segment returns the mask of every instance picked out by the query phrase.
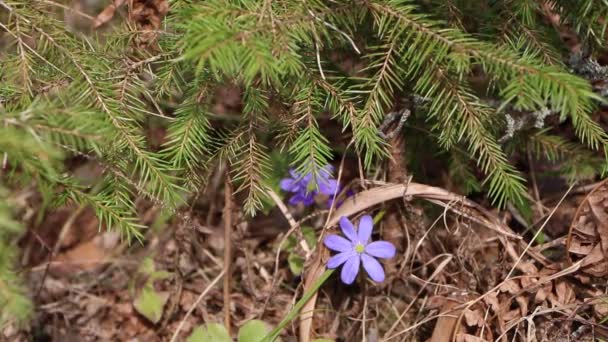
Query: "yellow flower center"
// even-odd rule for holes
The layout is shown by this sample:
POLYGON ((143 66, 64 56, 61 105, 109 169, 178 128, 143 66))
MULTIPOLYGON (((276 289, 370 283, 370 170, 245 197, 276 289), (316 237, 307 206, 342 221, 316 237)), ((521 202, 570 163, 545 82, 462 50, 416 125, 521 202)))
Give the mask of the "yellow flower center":
POLYGON ((354 248, 355 251, 360 254, 364 252, 365 248, 365 246, 360 243, 357 243, 354 248))

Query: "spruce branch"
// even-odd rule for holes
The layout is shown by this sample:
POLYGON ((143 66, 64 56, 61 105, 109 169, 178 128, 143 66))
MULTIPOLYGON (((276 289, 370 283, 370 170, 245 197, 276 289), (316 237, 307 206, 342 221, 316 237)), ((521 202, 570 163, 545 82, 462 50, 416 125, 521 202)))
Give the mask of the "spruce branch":
POLYGON ((303 89, 298 89, 294 97, 295 101, 293 105, 294 111, 293 115, 295 118, 294 123, 301 127, 297 136, 291 145, 289 151, 292 157, 292 163, 299 174, 312 174, 314 182, 321 175, 320 173, 329 163, 332 158, 332 153, 327 139, 320 131, 314 114, 321 112, 322 107, 320 102, 321 98, 318 89, 312 84, 306 84, 303 89))
POLYGON ((448 149, 463 138, 468 142, 468 148, 472 155, 478 157, 478 165, 488 177, 484 183, 488 184, 488 193, 496 205, 502 206, 509 202, 519 204, 523 203, 525 191, 524 179, 509 162, 505 154, 491 132, 488 128, 491 123, 491 109, 483 104, 465 85, 462 81, 458 82, 448 75, 446 70, 438 67, 429 67, 416 84, 415 91, 430 99, 432 103, 428 105, 430 116, 438 119, 435 129, 441 131, 439 139, 444 148, 448 149))
POLYGON ((167 159, 172 168, 185 177, 187 183, 196 174, 199 169, 207 167, 201 161, 206 159, 210 152, 211 137, 209 133, 209 122, 207 118, 208 113, 204 99, 207 96, 205 88, 188 97, 176 111, 176 119, 169 125, 167 139, 160 154, 167 159))

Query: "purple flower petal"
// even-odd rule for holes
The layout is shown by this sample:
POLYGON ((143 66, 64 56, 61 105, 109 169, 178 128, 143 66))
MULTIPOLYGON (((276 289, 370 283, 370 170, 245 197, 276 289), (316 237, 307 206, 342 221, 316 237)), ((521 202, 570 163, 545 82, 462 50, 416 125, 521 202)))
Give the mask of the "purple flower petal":
POLYGON ((313 204, 314 202, 314 198, 316 194, 315 192, 311 192, 302 196, 303 198, 302 202, 305 206, 309 206, 313 204))
POLYGON ((293 169, 289 169, 289 173, 293 182, 294 186, 293 192, 298 191, 303 191, 307 190, 308 184, 309 183, 311 178, 311 174, 306 174, 308 175, 303 176, 298 173, 293 169))
POLYGON ((297 192, 289 199, 288 203, 292 205, 297 205, 298 203, 302 203, 306 206, 312 205, 314 203, 314 199, 315 193, 313 192, 309 193, 297 192))
POLYGON ((280 185, 279 183, 281 189, 288 192, 294 192, 296 187, 297 187, 297 184, 293 179, 289 178, 285 178, 280 181, 280 185))
POLYGON ((359 257, 353 250, 345 252, 339 253, 335 255, 329 259, 327 264, 327 268, 332 269, 339 267, 341 265, 352 258, 356 258, 358 259, 359 257))
POLYGON ((363 215, 365 216, 362 216, 359 222, 358 233, 358 241, 362 243, 363 245, 367 245, 368 241, 370 240, 373 228, 373 221, 372 217, 368 215, 363 215))
POLYGON ((303 201, 303 196, 299 193, 295 193, 288 201, 288 203, 291 205, 296 205, 301 202, 303 201))
POLYGON ((341 278, 344 284, 352 284, 354 281, 359 271, 360 265, 361 260, 359 255, 355 254, 348 258, 342 268, 341 273, 341 278))
POLYGON ((374 258, 366 254, 361 254, 361 260, 364 268, 372 280, 378 282, 382 282, 385 278, 385 274, 382 265, 374 258))
POLYGON ((340 226, 342 231, 344 234, 350 241, 355 242, 357 241, 357 235, 354 227, 347 217, 343 216, 342 216, 339 221, 340 226))
POLYGON ((338 184, 337 180, 331 179, 319 179, 318 186, 320 194, 321 193, 330 196, 332 196, 338 192, 338 184))
POLYGON ((289 173, 294 180, 299 180, 301 178, 300 174, 299 174, 293 169, 289 169, 289 173))
POLYGON ((324 239, 324 243, 326 247, 332 250, 340 252, 345 252, 354 250, 353 249, 353 243, 344 238, 340 236, 333 234, 328 236, 324 239))
POLYGON ((374 257, 381 258, 391 258, 395 256, 396 250, 395 246, 391 243, 387 241, 376 241, 368 244, 365 248, 365 253, 366 253, 374 257))
POLYGON ((312 173, 308 173, 304 177, 303 176, 301 182, 302 180, 303 185, 307 187, 309 182, 312 180, 312 173))

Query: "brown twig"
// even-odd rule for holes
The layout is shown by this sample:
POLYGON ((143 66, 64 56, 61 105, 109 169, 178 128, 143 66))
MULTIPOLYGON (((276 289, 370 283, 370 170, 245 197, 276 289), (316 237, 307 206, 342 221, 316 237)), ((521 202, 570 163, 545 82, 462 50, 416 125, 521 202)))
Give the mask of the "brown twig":
POLYGON ((232 257, 231 253, 232 235, 232 212, 233 208, 232 193, 232 185, 230 175, 230 169, 228 165, 226 166, 225 187, 224 192, 225 196, 224 213, 224 271, 225 275, 223 285, 224 317, 224 324, 230 336, 231 319, 230 318, 230 299, 231 265, 232 257))

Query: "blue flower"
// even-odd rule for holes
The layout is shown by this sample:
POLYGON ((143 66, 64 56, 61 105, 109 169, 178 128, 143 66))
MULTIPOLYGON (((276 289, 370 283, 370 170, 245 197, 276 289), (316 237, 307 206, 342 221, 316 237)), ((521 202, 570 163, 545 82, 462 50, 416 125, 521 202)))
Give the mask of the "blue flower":
POLYGON ((285 191, 294 193, 294 195, 289 199, 288 204, 295 205, 301 202, 306 206, 308 206, 314 203, 315 192, 308 189, 312 176, 310 173, 304 176, 303 177, 294 170, 288 170, 292 178, 285 178, 280 181, 280 188, 285 191))
POLYGON ((345 216, 341 217, 339 223, 342 231, 346 238, 333 234, 327 236, 324 240, 325 246, 331 250, 339 252, 339 253, 330 258, 327 264, 328 268, 333 269, 342 265, 341 276, 341 280, 346 284, 352 284, 359 272, 361 263, 371 279, 377 282, 382 282, 385 278, 385 274, 382 266, 375 258, 391 258, 395 256, 396 250, 395 246, 391 243, 387 241, 380 241, 370 242, 373 228, 373 220, 371 216, 365 215, 360 218, 358 231, 356 231, 352 223, 345 216))
POLYGON ((326 166, 319 170, 319 174, 317 179, 318 183, 319 192, 325 195, 334 197, 333 196, 338 193, 339 189, 339 185, 336 179, 332 179, 332 174, 334 170, 334 167, 330 165, 326 165, 326 166))
POLYGON ((280 187, 283 191, 294 193, 288 201, 289 204, 296 205, 301 202, 306 206, 311 206, 314 202, 314 197, 319 193, 333 197, 338 191, 338 181, 332 178, 333 167, 331 165, 327 165, 318 171, 318 175, 316 178, 316 188, 312 181, 313 177, 311 172, 303 176, 292 169, 289 172, 291 177, 282 179, 280 182, 280 187), (318 191, 316 189, 318 186, 318 191))

